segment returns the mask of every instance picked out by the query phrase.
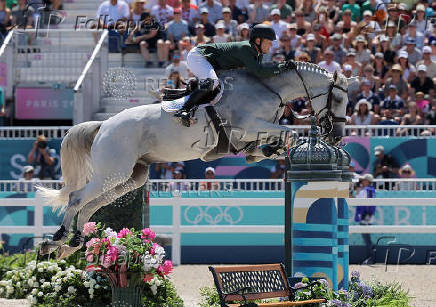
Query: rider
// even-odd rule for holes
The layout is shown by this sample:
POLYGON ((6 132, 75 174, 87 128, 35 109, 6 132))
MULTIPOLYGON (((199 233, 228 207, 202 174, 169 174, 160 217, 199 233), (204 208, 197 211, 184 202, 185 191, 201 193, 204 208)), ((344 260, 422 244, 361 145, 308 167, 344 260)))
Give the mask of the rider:
POLYGON ((272 45, 272 41, 276 39, 276 35, 272 27, 266 24, 258 24, 252 28, 249 41, 205 44, 197 46, 190 51, 187 57, 187 63, 190 70, 199 80, 198 88, 191 94, 188 100, 182 108, 174 116, 181 118, 183 125, 190 127, 191 111, 195 106, 205 103, 204 99, 219 86, 219 80, 215 71, 216 69, 225 70, 246 67, 249 72, 260 78, 264 78, 278 74, 287 69, 287 63, 274 63, 262 64, 262 55, 268 53, 272 45))

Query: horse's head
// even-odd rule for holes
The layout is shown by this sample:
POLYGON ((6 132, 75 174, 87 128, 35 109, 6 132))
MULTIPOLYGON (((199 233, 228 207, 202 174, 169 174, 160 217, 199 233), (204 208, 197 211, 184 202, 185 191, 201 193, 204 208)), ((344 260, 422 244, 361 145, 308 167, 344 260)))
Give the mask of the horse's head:
POLYGON ((338 143, 345 134, 346 113, 346 109, 348 102, 348 96, 347 92, 349 83, 354 82, 354 79, 348 79, 343 75, 335 71, 325 92, 312 98, 312 107, 314 112, 317 116, 322 129, 322 133, 328 136, 329 141, 333 143, 338 143))

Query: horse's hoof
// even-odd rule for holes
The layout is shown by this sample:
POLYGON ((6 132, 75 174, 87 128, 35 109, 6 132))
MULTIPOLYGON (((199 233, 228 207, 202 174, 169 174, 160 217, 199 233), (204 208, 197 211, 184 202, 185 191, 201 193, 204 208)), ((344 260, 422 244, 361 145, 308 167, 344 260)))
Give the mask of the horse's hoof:
POLYGON ((39 253, 41 255, 45 255, 50 254, 59 248, 59 245, 53 242, 47 241, 43 241, 40 246, 39 253))
POLYGON ((61 225, 61 226, 56 232, 53 236, 53 241, 60 241, 64 240, 65 241, 68 237, 68 230, 67 232, 64 225, 61 225))
POLYGON ((276 153, 277 149, 276 148, 269 145, 266 145, 261 148, 262 152, 262 153, 265 157, 269 157, 276 153))
POLYGON ((62 260, 62 259, 66 258, 71 255, 79 249, 80 248, 75 247, 71 247, 67 245, 62 245, 59 249, 56 259, 58 260, 62 260))
POLYGON ((82 236, 80 231, 76 231, 73 237, 70 239, 69 244, 70 247, 77 247, 81 245, 84 241, 84 237, 82 236))

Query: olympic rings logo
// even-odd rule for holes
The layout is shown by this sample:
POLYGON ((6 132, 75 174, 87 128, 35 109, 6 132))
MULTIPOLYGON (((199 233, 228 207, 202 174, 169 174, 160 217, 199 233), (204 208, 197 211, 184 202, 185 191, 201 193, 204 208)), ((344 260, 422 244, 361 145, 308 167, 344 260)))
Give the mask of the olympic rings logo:
POLYGON ((219 206, 208 206, 204 208, 197 206, 188 206, 184 211, 184 217, 187 222, 191 224, 197 225, 203 220, 207 223, 211 225, 216 225, 223 221, 224 221, 232 225, 239 223, 243 218, 243 211, 240 207, 236 206, 223 207, 219 206), (191 217, 196 216, 193 218, 191 217))

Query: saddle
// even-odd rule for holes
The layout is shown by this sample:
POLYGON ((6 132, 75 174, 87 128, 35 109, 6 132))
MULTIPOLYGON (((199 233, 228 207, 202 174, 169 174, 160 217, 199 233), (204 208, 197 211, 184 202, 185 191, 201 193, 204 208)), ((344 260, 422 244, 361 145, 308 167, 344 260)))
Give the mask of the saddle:
MULTIPOLYGON (((178 89, 164 88, 162 91, 162 95, 161 100, 164 101, 170 101, 179 99, 185 97, 189 95, 195 90, 199 87, 198 86, 199 82, 197 78, 191 78, 185 83, 186 87, 185 89, 178 89)), ((219 85, 203 100, 207 101, 205 102, 214 100, 215 97, 219 94, 221 90, 221 86, 219 85)))

